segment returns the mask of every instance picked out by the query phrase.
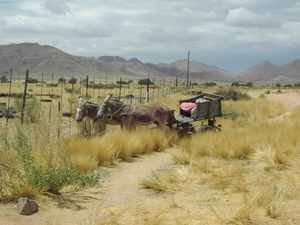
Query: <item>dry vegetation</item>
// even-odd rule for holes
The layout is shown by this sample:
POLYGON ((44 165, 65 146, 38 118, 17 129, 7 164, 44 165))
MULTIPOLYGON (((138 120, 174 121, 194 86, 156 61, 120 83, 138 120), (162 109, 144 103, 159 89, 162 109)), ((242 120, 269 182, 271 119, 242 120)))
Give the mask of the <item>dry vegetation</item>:
MULTIPOLYGON (((26 172, 26 165, 18 148, 18 141, 29 144, 34 166, 39 164, 46 175, 51 168, 66 167, 70 163, 86 175, 91 171, 98 171, 103 168, 117 165, 120 160, 130 162, 135 158, 155 152, 166 152, 171 155, 174 165, 164 170, 153 171, 140 180, 140 186, 157 191, 152 200, 102 209, 95 207, 87 220, 74 222, 74 224, 296 224, 300 223, 299 190, 300 131, 298 126, 300 118, 300 109, 296 108, 288 113, 283 103, 279 101, 270 101, 266 98, 255 96, 249 100, 231 101, 223 101, 223 111, 228 115, 217 120, 222 126, 223 131, 203 133, 181 138, 174 132, 170 132, 166 135, 156 130, 147 130, 140 128, 135 132, 129 133, 111 126, 105 136, 82 137, 82 126, 75 123, 69 129, 69 118, 62 118, 58 115, 50 122, 42 117, 35 123, 27 123, 21 126, 18 120, 10 120, 8 128, 3 118, 0 125, 1 145, 0 177, 1 199, 17 199, 20 195, 38 199, 45 190, 15 177, 26 172), (56 135, 58 129, 64 130, 60 138, 56 135), (29 138, 22 139, 22 134, 29 138)), ((178 100, 195 97, 178 93, 174 95, 169 95, 151 102, 159 102, 178 112, 178 100)), ((63 192, 69 190, 78 184, 67 184, 59 191, 63 192)), ((60 224, 56 219, 50 219, 47 224, 60 224)), ((85 186, 96 185, 91 182, 85 186)), ((206 92, 215 92, 213 88, 206 92)), ((243 88, 243 92, 250 91, 243 88)))

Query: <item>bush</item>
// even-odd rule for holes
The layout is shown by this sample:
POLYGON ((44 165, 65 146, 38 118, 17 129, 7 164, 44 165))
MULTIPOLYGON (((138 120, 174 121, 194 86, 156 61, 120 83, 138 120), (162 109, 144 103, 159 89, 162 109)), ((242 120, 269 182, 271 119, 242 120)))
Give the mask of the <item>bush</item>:
POLYGON ((71 84, 76 84, 77 83, 77 79, 76 78, 72 78, 67 82, 71 84))
POLYGON ((31 77, 28 77, 28 78, 27 82, 30 83, 38 83, 38 80, 31 77))
MULTIPOLYGON (((24 114, 26 117, 25 121, 28 122, 34 123, 37 122, 38 118, 40 105, 39 101, 35 98, 34 98, 30 101, 26 101, 24 112, 24 114)), ((15 99, 14 104, 15 108, 17 112, 21 112, 22 111, 22 107, 23 103, 22 99, 15 99)))
POLYGON ((266 98, 265 94, 260 94, 259 97, 262 98, 266 98))
POLYGON ((48 86, 46 87, 57 87, 58 85, 58 83, 51 83, 46 85, 48 86))
POLYGON ((65 91, 68 93, 79 94, 80 92, 80 88, 69 88, 65 87, 65 91))
POLYGON ((31 193, 30 197, 28 190, 35 190, 37 194, 39 193, 48 192, 56 194, 64 188, 69 187, 73 190, 77 190, 94 185, 98 182, 99 176, 99 172, 95 173, 94 170, 97 165, 93 165, 87 172, 80 171, 73 162, 71 157, 67 158, 67 162, 58 162, 51 158, 48 162, 47 168, 43 168, 42 164, 35 162, 35 158, 32 151, 33 149, 33 145, 26 132, 18 128, 15 137, 8 143, 10 147, 17 152, 18 156, 13 159, 8 160, 4 154, 0 161, 0 166, 2 170, 2 183, 0 191, 0 196, 2 199, 13 200, 17 200, 20 196, 34 198, 35 196, 31 193), (15 162, 20 159, 20 164, 15 162))
POLYGON ((249 100, 250 98, 251 97, 246 94, 247 93, 243 93, 230 89, 228 90, 219 90, 214 94, 222 95, 224 98, 224 100, 231 100, 235 101, 240 100, 249 100))

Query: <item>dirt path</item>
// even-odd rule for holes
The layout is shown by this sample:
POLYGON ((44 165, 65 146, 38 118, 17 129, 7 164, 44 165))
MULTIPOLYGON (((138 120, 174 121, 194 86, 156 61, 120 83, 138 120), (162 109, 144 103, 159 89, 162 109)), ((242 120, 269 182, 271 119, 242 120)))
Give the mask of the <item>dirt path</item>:
POLYGON ((17 224, 57 224, 74 224, 74 221, 80 222, 89 221, 89 215, 96 214, 90 210, 93 209, 100 210, 102 209, 135 203, 144 201, 156 194, 154 191, 141 188, 139 184, 142 177, 145 176, 153 171, 165 169, 172 165, 171 156, 167 153, 154 153, 154 154, 135 159, 133 163, 123 162, 118 163, 118 166, 114 168, 107 168, 103 170, 104 177, 100 181, 101 187, 97 188, 90 188, 75 193, 66 193, 62 196, 55 197, 49 205, 50 198, 38 199, 40 211, 37 213, 30 216, 23 216, 17 213, 16 208, 16 204, 1 205, 0 212, 0 225, 17 224))
POLYGON ((153 155, 149 156, 139 159, 132 163, 122 163, 120 167, 115 171, 110 173, 108 177, 101 180, 103 187, 101 190, 103 193, 103 203, 101 208, 111 207, 126 203, 127 204, 133 201, 139 201, 145 195, 152 195, 154 192, 144 189, 142 189, 139 184, 141 179, 152 171, 161 170, 168 168, 172 163, 170 155, 167 153, 154 153, 153 155))
POLYGON ((267 95, 267 99, 270 100, 282 101, 286 107, 288 109, 286 110, 291 110, 299 106, 300 106, 300 93, 298 92, 286 92, 288 93, 278 94, 269 94, 267 95))

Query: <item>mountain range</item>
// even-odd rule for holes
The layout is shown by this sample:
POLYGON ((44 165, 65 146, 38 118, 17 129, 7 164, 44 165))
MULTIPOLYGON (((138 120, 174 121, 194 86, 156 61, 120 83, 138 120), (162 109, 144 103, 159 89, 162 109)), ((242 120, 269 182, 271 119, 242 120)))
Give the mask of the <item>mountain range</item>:
MULTIPOLYGON (((102 56, 98 58, 90 57, 75 56, 64 52, 52 46, 44 45, 40 45, 36 43, 24 43, 20 44, 0 45, 0 76, 10 76, 10 71, 13 70, 13 79, 23 75, 29 70, 29 76, 35 78, 40 78, 42 74, 47 77, 55 76, 53 77, 63 77, 67 79, 73 78, 85 78, 88 76, 92 79, 106 78, 139 79, 148 77, 158 79, 174 79, 177 77, 180 79, 186 79, 187 75, 188 60, 184 59, 173 62, 169 64, 163 63, 156 64, 144 63, 136 58, 132 58, 127 60, 118 56, 102 56)), ((227 71, 217 67, 193 60, 189 62, 189 80, 208 82, 236 82, 271 83, 292 84, 300 82, 300 59, 285 65, 277 65, 268 61, 264 61, 238 74, 232 74, 227 71)))

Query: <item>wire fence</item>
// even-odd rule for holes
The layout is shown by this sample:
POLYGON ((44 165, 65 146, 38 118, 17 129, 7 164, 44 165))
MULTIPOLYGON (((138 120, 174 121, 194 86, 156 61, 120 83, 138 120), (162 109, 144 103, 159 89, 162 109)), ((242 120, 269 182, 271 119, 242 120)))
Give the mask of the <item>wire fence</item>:
MULTIPOLYGON (((93 77, 88 77, 72 78, 68 80, 63 77, 55 76, 54 74, 46 75, 42 73, 39 79, 31 78, 28 69, 23 76, 19 75, 17 79, 12 79, 13 75, 13 70, 11 70, 10 77, 8 81, 9 85, 1 84, 0 99, 0 110, 6 108, 6 114, 2 113, 6 120, 6 126, 7 128, 9 118, 13 118, 14 111, 8 109, 12 108, 12 100, 17 98, 22 100, 22 106, 20 119, 22 125, 24 122, 24 112, 26 109, 26 102, 33 98, 39 100, 39 107, 40 107, 50 123, 54 116, 59 115, 63 117, 70 117, 69 122, 69 135, 71 132, 76 110, 78 97, 81 96, 91 102, 97 104, 102 103, 107 94, 113 94, 114 98, 119 100, 124 103, 138 105, 160 98, 164 96, 173 94, 182 89, 186 89, 186 81, 178 79, 178 77, 167 79, 149 78, 132 79, 93 77)), ((61 137, 61 128, 58 128, 58 137, 61 137)))

